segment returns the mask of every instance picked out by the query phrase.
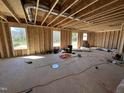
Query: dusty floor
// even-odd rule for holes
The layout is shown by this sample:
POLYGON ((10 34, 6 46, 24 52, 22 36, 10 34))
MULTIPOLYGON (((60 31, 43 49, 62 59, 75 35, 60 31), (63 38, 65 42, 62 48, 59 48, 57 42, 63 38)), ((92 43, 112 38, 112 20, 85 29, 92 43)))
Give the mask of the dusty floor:
POLYGON ((81 58, 76 57, 68 59, 69 60, 63 60, 58 57, 58 55, 52 54, 41 56, 36 56, 22 57, 6 59, 0 59, 0 87, 8 88, 6 89, 8 90, 4 93, 114 93, 116 89, 116 88, 122 79, 124 79, 124 67, 118 66, 114 64, 108 62, 107 59, 111 57, 111 53, 100 51, 95 51, 91 52, 80 52, 82 56, 81 58), (56 69, 52 69, 50 65, 54 63, 56 63, 60 64, 60 68, 56 69), (32 61, 34 63, 30 64, 24 63, 28 61, 32 61), (94 69, 97 65, 99 69, 94 69), (32 88, 32 92, 27 92, 25 91, 30 91, 32 88))

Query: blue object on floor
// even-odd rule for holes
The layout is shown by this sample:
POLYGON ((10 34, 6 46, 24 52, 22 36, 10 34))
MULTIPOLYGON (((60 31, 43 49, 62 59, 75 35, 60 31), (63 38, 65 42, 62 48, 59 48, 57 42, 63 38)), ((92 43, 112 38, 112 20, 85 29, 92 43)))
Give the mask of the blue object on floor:
POLYGON ((52 68, 55 69, 59 68, 61 66, 58 64, 52 64, 52 68))

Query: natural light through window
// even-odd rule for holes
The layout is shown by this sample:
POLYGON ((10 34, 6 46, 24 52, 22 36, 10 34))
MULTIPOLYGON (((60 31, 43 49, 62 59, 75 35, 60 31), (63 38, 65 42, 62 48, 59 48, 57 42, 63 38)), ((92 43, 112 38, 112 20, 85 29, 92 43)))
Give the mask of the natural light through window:
POLYGON ((73 49, 77 49, 78 47, 78 33, 74 32, 72 34, 72 43, 73 49))
POLYGON ((31 55, 33 56, 26 56, 21 58, 32 59, 41 59, 46 57, 42 56, 35 56, 31 55))
POLYGON ((60 31, 53 31, 53 47, 60 47, 60 42, 61 44, 60 40, 61 41, 60 31))
POLYGON ((12 42, 14 50, 25 49, 27 49, 27 45, 26 34, 26 29, 25 28, 15 27, 11 27, 10 30, 11 28, 11 32, 12 42))
POLYGON ((83 33, 83 41, 87 41, 87 35, 88 37, 87 33, 83 33))

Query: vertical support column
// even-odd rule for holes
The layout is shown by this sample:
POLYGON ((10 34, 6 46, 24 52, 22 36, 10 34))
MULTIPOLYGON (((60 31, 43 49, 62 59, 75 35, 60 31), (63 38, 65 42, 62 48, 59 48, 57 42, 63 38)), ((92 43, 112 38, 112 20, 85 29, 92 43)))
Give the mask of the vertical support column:
POLYGON ((123 52, 124 44, 124 23, 123 23, 121 28, 121 32, 120 43, 118 48, 118 52, 121 53, 123 52))

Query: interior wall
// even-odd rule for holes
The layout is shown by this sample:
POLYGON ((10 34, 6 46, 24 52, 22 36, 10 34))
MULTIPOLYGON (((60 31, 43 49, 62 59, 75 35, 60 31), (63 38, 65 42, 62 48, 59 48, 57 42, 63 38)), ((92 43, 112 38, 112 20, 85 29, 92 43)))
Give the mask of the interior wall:
MULTIPOLYGON (((12 57, 17 56, 21 56, 35 54, 44 54, 44 53, 53 49, 52 35, 52 31, 61 31, 61 45, 62 49, 64 47, 68 47, 66 46, 71 44, 72 35, 72 31, 73 33, 74 31, 78 33, 78 47, 79 49, 82 45, 83 41, 83 33, 84 33, 83 31, 79 31, 70 29, 60 29, 50 28, 38 26, 29 25, 25 24, 11 23, 6 23, 0 22, 0 58, 12 57), (27 36, 27 42, 28 48, 26 49, 14 50, 13 47, 11 38, 10 27, 22 27, 26 28, 27 36)), ((89 33, 88 34, 88 40, 93 46, 93 39, 92 39, 89 37, 93 34, 89 33)))
POLYGON ((124 30, 122 29, 120 30, 113 31, 99 32, 95 33, 95 41, 94 45, 95 47, 99 47, 113 49, 117 49, 118 51, 118 52, 122 53, 123 49, 124 45, 122 43, 124 42, 124 38, 122 37, 124 37, 123 33, 124 35, 124 30), (120 50, 121 48, 122 50, 120 50))

